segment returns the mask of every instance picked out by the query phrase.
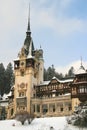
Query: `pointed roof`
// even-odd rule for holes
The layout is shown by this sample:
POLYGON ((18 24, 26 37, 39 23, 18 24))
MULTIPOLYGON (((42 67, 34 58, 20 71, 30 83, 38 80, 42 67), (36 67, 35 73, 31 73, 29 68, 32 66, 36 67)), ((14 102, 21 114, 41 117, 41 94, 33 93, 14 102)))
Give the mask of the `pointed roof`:
POLYGON ((29 53, 30 48, 33 50, 31 50, 33 53, 34 50, 34 46, 33 41, 31 36, 30 23, 30 3, 29 6, 29 11, 28 20, 28 24, 27 28, 26 37, 24 43, 26 56, 27 55, 28 57, 30 52, 31 53, 30 51, 29 53), (29 44, 31 44, 31 43, 32 41, 32 45, 29 44), (32 49, 31 47, 32 46, 32 49))
POLYGON ((76 73, 76 76, 78 74, 82 74, 86 73, 86 71, 84 67, 85 66, 80 66, 80 67, 76 73))
POLYGON ((86 70, 82 63, 82 57, 81 60, 81 64, 79 68, 76 73, 76 75, 81 74, 87 73, 86 72, 86 70))
POLYGON ((27 57, 27 58, 32 59, 30 58, 34 58, 33 55, 33 45, 32 47, 33 43, 32 39, 31 38, 29 49, 29 53, 27 57))
POLYGON ((22 46, 21 50, 18 54, 17 60, 16 58, 14 61, 20 61, 18 60, 22 57, 30 58, 30 57, 34 58, 34 54, 35 56, 34 51, 35 51, 33 41, 31 36, 30 23, 30 3, 29 6, 29 10, 28 19, 28 23, 27 28, 26 35, 23 46, 22 46))

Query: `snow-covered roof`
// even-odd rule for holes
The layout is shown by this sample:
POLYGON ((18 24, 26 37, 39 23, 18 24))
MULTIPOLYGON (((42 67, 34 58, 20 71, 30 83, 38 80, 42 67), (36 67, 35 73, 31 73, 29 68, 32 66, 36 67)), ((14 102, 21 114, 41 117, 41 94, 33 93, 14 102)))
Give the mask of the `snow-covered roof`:
POLYGON ((43 81, 42 85, 41 83, 40 86, 47 85, 50 83, 52 83, 50 82, 54 79, 58 81, 60 83, 64 83, 73 82, 73 78, 65 79, 59 80, 58 78, 54 77, 49 81, 43 81))
POLYGON ((30 59, 34 59, 35 57, 31 55, 27 55, 29 56, 26 58, 30 59))
POLYGON ((73 82, 73 78, 70 79, 60 80, 60 84, 61 83, 73 82))
POLYGON ((14 58, 14 61, 18 61, 19 59, 19 58, 18 56, 15 60, 14 58))
POLYGON ((76 75, 81 74, 87 73, 86 72, 86 71, 83 65, 81 64, 80 68, 75 72, 76 75))
POLYGON ((51 81, 43 81, 43 83, 39 85, 48 85, 50 82, 51 81))
POLYGON ((73 78, 64 79, 60 80, 58 78, 54 77, 51 79, 55 79, 60 83, 62 83, 73 82, 73 78))
POLYGON ((12 93, 11 90, 8 94, 4 94, 3 96, 3 100, 7 99, 9 95, 10 97, 12 93))

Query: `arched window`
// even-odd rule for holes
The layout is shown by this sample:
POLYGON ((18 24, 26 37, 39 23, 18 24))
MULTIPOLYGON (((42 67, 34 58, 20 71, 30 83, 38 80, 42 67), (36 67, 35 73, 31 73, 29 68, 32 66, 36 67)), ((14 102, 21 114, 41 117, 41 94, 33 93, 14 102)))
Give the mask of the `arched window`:
POLYGON ((13 107, 11 110, 11 116, 12 116, 14 112, 13 107))

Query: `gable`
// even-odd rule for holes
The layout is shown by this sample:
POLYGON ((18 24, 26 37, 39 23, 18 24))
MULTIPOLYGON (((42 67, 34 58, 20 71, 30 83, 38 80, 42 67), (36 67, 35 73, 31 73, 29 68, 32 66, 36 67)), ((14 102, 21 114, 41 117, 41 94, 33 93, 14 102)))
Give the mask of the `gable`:
POLYGON ((52 79, 49 84, 59 84, 59 81, 56 79, 52 79))

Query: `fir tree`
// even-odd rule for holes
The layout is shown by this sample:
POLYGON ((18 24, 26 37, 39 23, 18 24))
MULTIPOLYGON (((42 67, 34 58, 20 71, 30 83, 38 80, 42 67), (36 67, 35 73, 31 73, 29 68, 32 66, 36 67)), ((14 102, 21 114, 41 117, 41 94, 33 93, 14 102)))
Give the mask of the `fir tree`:
POLYGON ((1 63, 0 66, 0 93, 2 97, 4 93, 5 83, 5 69, 3 63, 1 63))
POLYGON ((10 62, 7 66, 5 73, 5 92, 7 95, 10 91, 10 90, 14 83, 14 76, 13 72, 12 65, 10 62))

